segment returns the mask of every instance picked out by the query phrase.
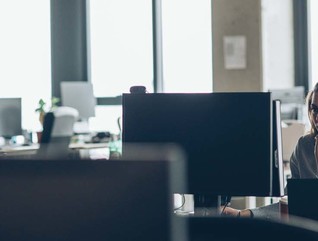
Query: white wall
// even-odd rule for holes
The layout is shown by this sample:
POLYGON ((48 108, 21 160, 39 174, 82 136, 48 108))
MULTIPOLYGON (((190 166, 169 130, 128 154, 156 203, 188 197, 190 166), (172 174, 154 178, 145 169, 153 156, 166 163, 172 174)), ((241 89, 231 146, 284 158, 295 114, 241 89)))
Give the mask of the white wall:
POLYGON ((262 91, 262 86, 261 41, 260 35, 261 27, 261 18, 260 14, 261 10, 261 0, 212 0, 212 12, 213 64, 213 91, 217 92, 222 91, 262 91), (224 47, 224 36, 243 36, 246 40, 246 50, 244 51, 246 55, 246 66, 242 68, 226 68, 225 64, 224 47))
POLYGON ((287 88, 294 86, 294 61, 293 38, 292 0, 213 0, 212 8, 213 40, 213 91, 267 91, 268 89, 287 88), (239 69, 227 69, 224 64, 223 36, 236 36, 238 35, 246 37, 246 67, 239 69))

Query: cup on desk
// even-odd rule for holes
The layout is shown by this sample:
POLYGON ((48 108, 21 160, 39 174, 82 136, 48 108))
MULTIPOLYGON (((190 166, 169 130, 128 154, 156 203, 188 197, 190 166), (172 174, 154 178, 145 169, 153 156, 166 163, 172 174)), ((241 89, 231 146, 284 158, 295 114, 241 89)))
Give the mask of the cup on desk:
POLYGON ((189 194, 174 194, 174 203, 175 213, 178 214, 182 214, 184 215, 189 214, 193 214, 194 212, 194 200, 193 195, 189 194))
POLYGON ((42 131, 38 131, 37 133, 36 131, 37 139, 37 143, 41 143, 42 133, 42 131))
POLYGON ((281 219, 286 219, 287 221, 288 217, 288 198, 289 197, 285 196, 281 198, 279 202, 279 206, 281 219))

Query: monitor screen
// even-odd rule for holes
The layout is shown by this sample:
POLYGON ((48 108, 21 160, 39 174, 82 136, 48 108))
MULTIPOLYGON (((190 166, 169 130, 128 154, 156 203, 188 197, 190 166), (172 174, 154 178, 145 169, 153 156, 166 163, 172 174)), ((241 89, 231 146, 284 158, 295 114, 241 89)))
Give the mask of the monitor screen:
POLYGON ((61 97, 62 105, 72 107, 78 110, 79 112, 79 118, 82 119, 87 120, 91 117, 94 117, 95 115, 96 98, 94 96, 92 83, 81 81, 69 81, 67 82, 61 82, 61 97))
POLYGON ((123 94, 123 148, 125 143, 136 142, 155 143, 170 142, 177 143, 183 147, 187 155, 187 174, 189 193, 198 194, 208 193, 218 195, 245 196, 272 196, 272 169, 273 161, 272 99, 270 93, 258 92, 254 93, 220 93, 198 94, 123 94))
POLYGON ((0 98, 0 136, 7 138, 11 138, 12 136, 21 135, 22 135, 22 119, 21 115, 22 111, 21 102, 21 98, 0 98))

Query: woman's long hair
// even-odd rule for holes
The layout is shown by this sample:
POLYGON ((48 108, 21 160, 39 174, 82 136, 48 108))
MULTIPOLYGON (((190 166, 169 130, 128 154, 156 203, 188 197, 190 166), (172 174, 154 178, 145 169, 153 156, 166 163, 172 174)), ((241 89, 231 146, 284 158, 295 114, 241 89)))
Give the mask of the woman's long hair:
POLYGON ((311 110, 312 98, 314 93, 318 93, 318 82, 317 82, 314 87, 313 90, 309 91, 306 97, 307 111, 309 120, 311 125, 310 132, 312 134, 315 136, 317 136, 318 132, 315 126, 315 123, 312 115, 311 114, 311 110))

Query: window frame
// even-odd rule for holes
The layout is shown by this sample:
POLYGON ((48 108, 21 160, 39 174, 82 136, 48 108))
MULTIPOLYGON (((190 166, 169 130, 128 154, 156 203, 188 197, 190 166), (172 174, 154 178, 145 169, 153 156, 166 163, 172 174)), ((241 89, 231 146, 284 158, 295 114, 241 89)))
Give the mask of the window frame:
POLYGON ((293 5, 294 27, 294 55, 295 71, 294 86, 305 86, 305 92, 308 92, 309 86, 309 65, 308 42, 308 15, 307 0, 293 0, 293 5))

